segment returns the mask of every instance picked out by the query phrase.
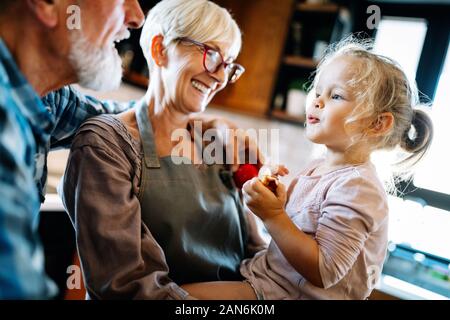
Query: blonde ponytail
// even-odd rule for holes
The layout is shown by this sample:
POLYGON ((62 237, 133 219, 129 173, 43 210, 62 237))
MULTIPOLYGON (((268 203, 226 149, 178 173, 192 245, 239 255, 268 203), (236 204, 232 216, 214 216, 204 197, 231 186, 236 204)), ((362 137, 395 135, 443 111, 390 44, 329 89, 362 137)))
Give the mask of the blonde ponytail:
POLYGON ((402 166, 405 166, 410 168, 414 166, 423 158, 430 146, 433 138, 433 127, 431 119, 425 112, 419 109, 414 109, 411 125, 404 133, 400 143, 400 147, 409 154, 405 159, 401 160, 398 164, 402 166))

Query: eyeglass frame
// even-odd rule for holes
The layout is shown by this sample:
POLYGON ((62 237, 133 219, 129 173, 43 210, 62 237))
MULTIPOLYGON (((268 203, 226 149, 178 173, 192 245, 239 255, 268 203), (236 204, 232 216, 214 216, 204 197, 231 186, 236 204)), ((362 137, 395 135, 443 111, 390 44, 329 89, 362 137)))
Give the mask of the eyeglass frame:
POLYGON ((206 44, 192 39, 188 37, 181 37, 176 39, 177 41, 184 42, 188 42, 198 46, 202 48, 203 50, 203 66, 205 70, 206 71, 210 74, 216 73, 219 69, 219 68, 223 66, 225 71, 226 69, 227 71, 227 67, 231 65, 237 66, 238 70, 240 70, 239 77, 238 75, 237 79, 233 80, 232 77, 228 77, 228 83, 235 83, 242 75, 245 71, 245 68, 241 65, 237 63, 231 62, 233 63, 228 63, 224 60, 223 56, 219 50, 206 44), (214 71, 209 71, 206 65, 207 52, 209 51, 213 51, 218 53, 222 61, 222 63, 218 65, 214 71))

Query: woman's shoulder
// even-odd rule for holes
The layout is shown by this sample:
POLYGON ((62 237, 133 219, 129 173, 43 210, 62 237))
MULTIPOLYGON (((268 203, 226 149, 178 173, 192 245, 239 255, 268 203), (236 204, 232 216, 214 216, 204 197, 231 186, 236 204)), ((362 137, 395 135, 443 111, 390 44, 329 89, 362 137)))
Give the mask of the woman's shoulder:
POLYGON ((108 114, 103 114, 101 115, 95 116, 90 118, 83 123, 80 127, 79 131, 77 132, 79 133, 83 131, 90 130, 97 131, 97 129, 116 131, 120 128, 121 124, 120 120, 118 119, 116 115, 108 114))
POLYGON ((140 145, 131 135, 126 127, 117 116, 106 114, 104 115, 100 115, 89 119, 82 124, 77 133, 72 144, 72 149, 87 146, 115 151, 122 151, 126 154, 131 152, 133 154, 139 154, 140 150, 140 145))

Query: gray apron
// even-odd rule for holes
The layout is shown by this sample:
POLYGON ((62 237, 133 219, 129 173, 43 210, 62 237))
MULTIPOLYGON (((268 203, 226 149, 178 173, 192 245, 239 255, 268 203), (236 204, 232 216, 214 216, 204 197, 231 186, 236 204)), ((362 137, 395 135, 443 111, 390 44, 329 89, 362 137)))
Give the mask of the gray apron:
POLYGON ((238 192, 234 186, 230 172, 221 165, 203 165, 199 168, 191 164, 174 164, 170 156, 158 158, 151 122, 148 116, 148 108, 145 103, 139 103, 135 111, 144 152, 139 197, 142 219, 164 251, 169 270, 169 277, 179 284, 195 282, 227 280, 241 280, 239 264, 246 256, 247 235, 245 220, 238 192))

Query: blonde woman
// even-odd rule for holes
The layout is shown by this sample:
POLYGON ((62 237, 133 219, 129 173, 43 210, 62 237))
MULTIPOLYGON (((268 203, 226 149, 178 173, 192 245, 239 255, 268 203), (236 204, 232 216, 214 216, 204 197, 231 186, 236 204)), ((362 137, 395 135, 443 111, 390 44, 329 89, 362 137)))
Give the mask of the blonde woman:
POLYGON ((191 141, 185 141, 193 152, 185 152, 174 158, 171 150, 178 144, 171 139, 173 131, 188 129, 190 116, 202 112, 217 92, 239 79, 245 68, 234 62, 241 48, 241 32, 228 11, 207 0, 162 0, 150 11, 142 32, 141 45, 149 66, 150 82, 146 95, 133 109, 118 116, 101 116, 87 122, 82 126, 73 142, 64 181, 63 200, 76 231, 77 245, 88 295, 93 299, 184 299, 189 295, 178 285, 190 282, 240 279, 239 266, 242 259, 251 255, 251 247, 263 244, 258 236, 251 219, 242 209, 238 192, 231 181, 231 172, 221 164, 195 166, 200 162, 198 145, 191 141))
POLYGON ((257 178, 244 184, 244 199, 249 208, 261 218, 272 237, 269 248, 260 252, 253 258, 244 261, 241 266, 241 274, 247 279, 243 282, 218 282, 191 284, 182 287, 196 298, 210 299, 367 299, 380 273, 385 257, 388 238, 388 205, 385 191, 370 160, 371 153, 376 150, 401 147, 406 154, 402 164, 410 168, 422 158, 429 147, 433 136, 432 123, 427 114, 418 109, 418 91, 409 83, 405 74, 395 62, 370 51, 367 43, 360 43, 351 38, 334 46, 319 65, 311 93, 313 98, 307 109, 306 137, 313 142, 325 145, 327 150, 325 157, 314 161, 299 174, 286 192, 285 188, 281 183, 275 194, 261 184, 257 178))

